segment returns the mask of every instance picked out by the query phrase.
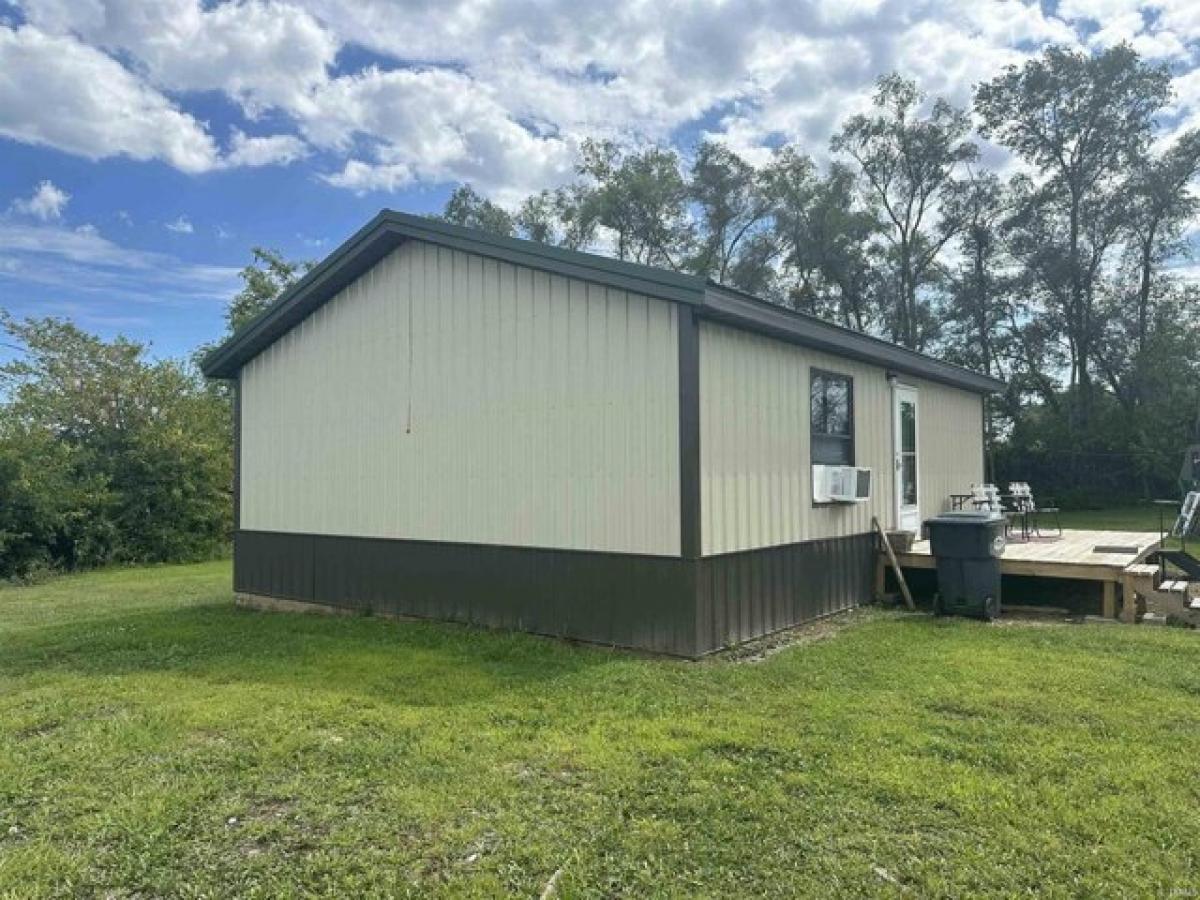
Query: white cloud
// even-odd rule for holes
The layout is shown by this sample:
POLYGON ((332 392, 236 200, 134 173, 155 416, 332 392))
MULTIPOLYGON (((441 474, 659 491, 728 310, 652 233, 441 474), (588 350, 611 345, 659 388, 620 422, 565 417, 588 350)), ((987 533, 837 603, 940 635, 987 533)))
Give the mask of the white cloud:
POLYGON ((1200 5, 1193 0, 1162 0, 1157 4, 1159 25, 1178 35, 1183 41, 1194 41, 1200 38, 1200 5))
POLYGON ((69 36, 51 36, 28 26, 12 29, 0 26, 0 134, 24 142, 55 147, 91 159, 125 155, 140 160, 161 159, 186 172, 198 172, 211 168, 217 160, 217 147, 201 125, 159 92, 145 85, 109 56, 69 36))
POLYGON ((513 120, 492 90, 466 75, 441 69, 382 71, 373 67, 357 75, 334 79, 311 97, 300 124, 309 140, 322 148, 353 152, 357 137, 367 142, 368 157, 351 156, 340 171, 326 177, 330 183, 357 191, 394 190, 415 181, 471 180, 491 189, 527 190, 559 181, 569 172, 577 153, 572 141, 555 136, 539 136, 513 120))
POLYGON ((230 167, 254 167, 270 165, 287 165, 308 156, 308 148, 304 141, 294 135, 278 134, 267 136, 248 136, 239 129, 233 128, 229 150, 223 161, 223 165, 230 167))
POLYGON ((1194 68, 1172 79, 1172 85, 1174 100, 1166 112, 1164 125, 1155 142, 1156 149, 1161 150, 1172 144, 1181 134, 1191 129, 1200 128, 1200 68, 1194 68))
POLYGON ((1194 54, 1200 34, 1200 5, 1193 0, 1064 0, 1056 6, 1032 0, 921 0, 803 0, 732 3, 725 0, 665 0, 659 3, 581 5, 573 0, 480 3, 476 0, 228 0, 18 0, 30 26, 8 34, 55 45, 42 69, 74 67, 58 90, 72 116, 59 116, 54 97, 13 118, 4 91, 4 72, 16 69, 0 54, 0 128, 17 137, 94 157, 119 154, 160 159, 187 171, 292 163, 311 156, 325 181, 355 191, 394 191, 415 184, 469 179, 501 201, 571 177, 579 143, 585 136, 688 144, 699 133, 716 136, 756 160, 781 140, 794 141, 816 156, 824 156, 830 134, 847 115, 867 106, 875 78, 892 69, 918 79, 926 90, 966 105, 977 82, 1053 43, 1098 47, 1126 39, 1149 57, 1179 62, 1194 54), (221 91, 252 118, 270 119, 276 133, 253 137, 236 128, 223 155, 204 126, 175 105, 194 91, 221 91), (337 68, 339 53, 353 44, 377 53, 385 61, 353 72, 337 68))
POLYGON ((279 0, 251 0, 210 4, 195 0, 106 0, 24 0, 22 6, 31 24, 54 34, 75 34, 91 45, 134 56, 152 84, 169 91, 218 90, 226 92, 252 113, 271 107, 292 107, 306 91, 325 80, 326 68, 333 63, 340 42, 307 11, 279 0))
POLYGON ((0 220, 0 279, 6 276, 34 285, 120 297, 135 302, 178 304, 207 303, 226 300, 236 288, 238 269, 231 267, 189 264, 169 255, 126 248, 102 236, 93 228, 70 229, 57 225, 36 225, 0 220))
POLYGON ((180 215, 176 219, 166 223, 164 226, 167 230, 179 234, 192 234, 194 231, 194 227, 190 220, 184 215, 180 215))
POLYGON ((60 218, 70 199, 71 195, 48 180, 42 180, 28 198, 19 198, 12 203, 11 210, 19 214, 32 216, 43 221, 56 220, 60 218))

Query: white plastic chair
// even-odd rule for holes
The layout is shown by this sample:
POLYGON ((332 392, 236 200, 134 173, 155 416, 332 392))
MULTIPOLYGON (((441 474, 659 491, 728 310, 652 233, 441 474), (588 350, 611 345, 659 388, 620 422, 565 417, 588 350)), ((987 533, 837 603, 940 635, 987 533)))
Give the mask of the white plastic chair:
POLYGON ((971 502, 976 510, 987 510, 997 512, 1005 512, 998 489, 994 484, 971 484, 971 502))
POLYGON ((1044 536, 1041 527, 1041 519, 1043 515, 1053 516, 1057 537, 1062 535, 1061 521, 1059 515, 1060 509, 1054 506, 1046 507, 1039 507, 1036 502, 1031 488, 1027 482, 1014 482, 1009 484, 1009 495, 1016 512, 1022 515, 1027 525, 1040 537, 1044 536))

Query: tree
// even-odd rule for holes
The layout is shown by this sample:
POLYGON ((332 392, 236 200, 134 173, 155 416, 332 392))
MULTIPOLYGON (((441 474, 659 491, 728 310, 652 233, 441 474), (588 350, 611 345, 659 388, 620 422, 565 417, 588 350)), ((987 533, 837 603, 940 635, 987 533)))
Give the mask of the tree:
POLYGON ((587 193, 582 186, 575 185, 553 190, 545 189, 526 198, 522 203, 515 217, 515 224, 521 236, 542 243, 577 250, 583 250, 594 239, 594 228, 591 224, 580 221, 578 214, 582 194, 587 193))
POLYGON ((227 308, 226 317, 229 333, 233 333, 254 319, 313 267, 314 263, 310 261, 287 261, 278 251, 257 247, 252 249, 253 262, 242 269, 239 274, 244 286, 234 297, 227 308))
POLYGON ((995 173, 970 171, 961 188, 945 199, 945 215, 959 224, 958 247, 962 259, 949 276, 950 301, 946 310, 950 349, 961 363, 989 375, 1001 375, 996 345, 1007 317, 1007 279, 1002 270, 1004 264, 1002 223, 1009 211, 1009 198, 995 173))
POLYGON ((937 203, 955 187, 953 176, 958 165, 976 159, 977 147, 966 138, 971 126, 967 113, 938 98, 924 116, 920 113, 926 98, 913 82, 893 73, 879 79, 873 100, 877 112, 871 115, 860 114, 850 118, 832 139, 831 150, 846 154, 856 163, 866 186, 866 192, 889 227, 884 234, 891 248, 895 273, 895 289, 892 335, 897 342, 918 349, 926 342, 920 326, 927 313, 919 307, 918 292, 932 273, 933 266, 943 246, 957 231, 958 223, 944 216, 937 220, 937 203))
POLYGON ((587 180, 572 193, 568 218, 580 235, 593 235, 597 227, 606 229, 613 235, 613 253, 619 259, 676 270, 685 269, 694 236, 688 213, 688 187, 680 172, 679 159, 673 151, 651 148, 638 152, 624 153, 612 141, 584 141, 578 172, 587 180))
POLYGON ((1140 159, 1151 133, 1153 115, 1169 100, 1169 76, 1166 68, 1147 65, 1125 44, 1093 54, 1055 47, 1020 66, 1010 65, 1001 75, 977 88, 974 104, 983 124, 980 132, 1008 148, 1037 170, 1037 178, 1024 193, 1025 212, 1014 224, 1027 230, 1020 253, 1059 318, 1070 352, 1070 385, 1079 387, 1085 420, 1090 403, 1093 350, 1098 332, 1095 311, 1097 284, 1105 254, 1116 237, 1122 209, 1121 184, 1123 173, 1140 159))
POLYGON ((0 542, 20 551, 0 564, 4 575, 13 575, 45 561, 68 569, 106 563, 180 560, 209 556, 229 538, 232 430, 225 401, 206 390, 196 371, 177 361, 148 359, 145 346, 122 337, 107 342, 57 318, 17 320, 5 314, 0 321, 21 354, 0 366, 0 383, 7 401, 0 408, 0 491, 13 506, 0 517, 0 542))
POLYGON ((771 204, 772 233, 778 248, 785 302, 794 308, 831 319, 856 330, 867 331, 874 323, 879 287, 877 256, 872 246, 880 227, 874 215, 857 202, 854 174, 844 165, 834 163, 826 176, 821 177, 811 159, 790 146, 776 152, 763 177, 771 204))
POLYGON ((516 229, 513 217, 501 207, 477 193, 471 185, 461 185, 452 192, 445 205, 441 218, 450 223, 476 229, 506 237, 514 236, 516 229))
MULTIPOLYGON (((698 222, 698 252, 687 268, 722 283, 726 282, 736 267, 739 257, 767 221, 770 210, 770 201, 764 189, 762 176, 751 165, 723 145, 710 141, 700 143, 691 168, 688 195, 696 205, 698 222)), ((743 266, 742 277, 748 275, 743 266)))
POLYGON ((1179 241, 1183 227, 1195 216, 1200 204, 1188 189, 1200 170, 1200 130, 1191 130, 1183 135, 1161 155, 1143 154, 1137 161, 1130 184, 1131 202, 1124 206, 1132 248, 1132 264, 1137 274, 1135 339, 1139 355, 1144 354, 1148 338, 1155 277, 1156 271, 1167 258, 1185 252, 1179 241))

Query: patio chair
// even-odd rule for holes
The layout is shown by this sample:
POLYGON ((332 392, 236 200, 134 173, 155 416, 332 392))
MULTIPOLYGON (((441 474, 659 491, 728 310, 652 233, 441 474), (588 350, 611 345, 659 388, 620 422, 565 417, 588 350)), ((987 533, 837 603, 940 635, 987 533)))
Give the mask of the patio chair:
POLYGON ((1060 509, 1055 506, 1038 506, 1028 483, 1020 482, 1009 483, 1009 496, 1015 510, 1024 517, 1029 526, 1039 537, 1052 536, 1061 537, 1063 533, 1060 516, 1060 509), (1042 523, 1042 516, 1052 517, 1055 534, 1050 535, 1043 534, 1042 523))
POLYGON ((996 510, 1000 509, 996 504, 1000 503, 1000 495, 996 490, 996 485, 971 485, 971 505, 978 509, 985 509, 996 510))
POLYGON ((988 510, 998 512, 1006 512, 997 487, 991 484, 971 484, 971 503, 976 510, 988 510))
MULTIPOLYGON (((983 484, 971 484, 971 503, 976 511, 985 510, 1000 513, 1005 517, 1005 531, 1006 537, 1010 535, 1014 527, 1014 521, 1017 515, 1016 511, 1006 506, 998 488, 992 484, 987 483, 983 484)), ((1023 533, 1023 537, 1027 536, 1023 533)))

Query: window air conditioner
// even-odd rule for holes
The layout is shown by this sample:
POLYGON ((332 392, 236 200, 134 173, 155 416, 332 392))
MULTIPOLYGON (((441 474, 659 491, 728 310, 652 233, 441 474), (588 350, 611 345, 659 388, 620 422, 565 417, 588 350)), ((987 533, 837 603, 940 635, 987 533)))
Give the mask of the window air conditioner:
POLYGON ((863 502, 871 499, 872 469, 848 466, 813 465, 813 497, 816 502, 863 502))

